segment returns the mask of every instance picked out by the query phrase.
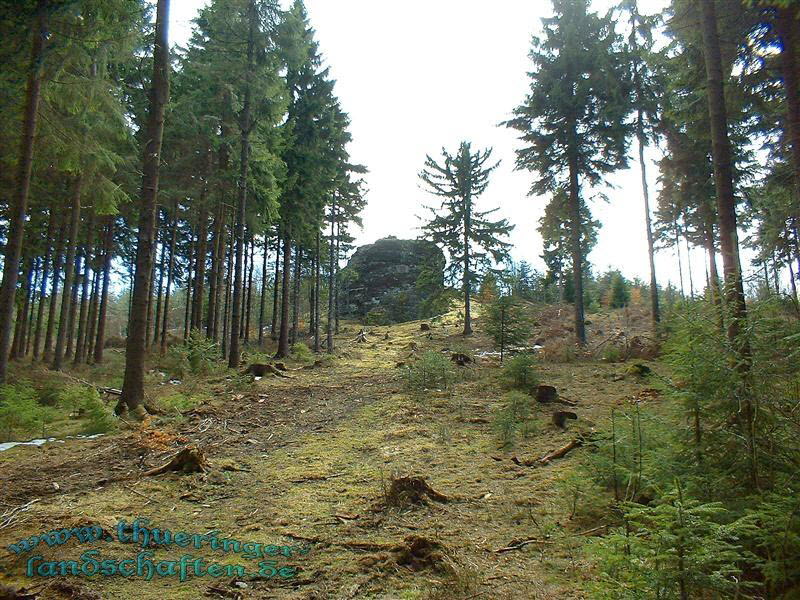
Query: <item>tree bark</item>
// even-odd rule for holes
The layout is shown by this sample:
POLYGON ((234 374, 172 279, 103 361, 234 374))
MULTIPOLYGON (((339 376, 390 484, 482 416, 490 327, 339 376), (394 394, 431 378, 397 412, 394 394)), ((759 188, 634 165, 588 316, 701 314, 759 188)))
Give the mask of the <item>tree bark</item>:
MULTIPOLYGON (((208 229, 208 210, 206 206, 206 192, 207 184, 204 184, 204 190, 202 194, 199 215, 199 219, 198 246, 197 250, 194 287, 194 292, 192 304, 192 329, 202 329, 202 325, 203 305, 205 293, 206 261, 208 229)), ((207 168, 207 172, 210 172, 210 164, 207 168)), ((210 163, 210 151, 208 155, 210 163)))
POLYGON ((463 235, 464 253, 463 267, 464 271, 463 286, 464 301, 465 303, 463 336, 472 335, 471 312, 470 300, 471 292, 470 249, 471 225, 471 212, 472 210, 471 199, 468 194, 464 200, 464 231, 463 235))
POLYGON ((286 358, 289 354, 289 301, 290 285, 291 263, 291 253, 292 243, 290 230, 288 226, 284 226, 283 247, 283 261, 281 293, 281 313, 280 328, 276 358, 286 358))
POLYGON ((242 301, 243 267, 243 251, 247 194, 247 183, 250 147, 249 138, 252 126, 251 119, 251 78, 254 67, 254 54, 256 19, 254 1, 250 0, 248 7, 249 32, 248 30, 246 79, 240 124, 241 136, 240 165, 236 225, 236 257, 234 279, 232 323, 228 364, 230 368, 238 368, 240 361, 239 332, 240 313, 242 301))
POLYGON ((142 187, 137 244, 136 265, 131 312, 126 348, 126 363, 122 393, 117 408, 118 413, 127 410, 141 414, 144 395, 144 384, 147 302, 150 295, 150 276, 153 260, 153 249, 161 151, 165 109, 169 96, 169 57, 168 34, 169 0, 158 0, 155 38, 153 75, 149 110, 145 133, 146 144, 144 150, 142 187))
POLYGON ((292 324, 290 336, 290 345, 293 347, 296 343, 299 324, 300 300, 300 291, 302 267, 301 263, 302 259, 302 253, 300 245, 296 243, 295 248, 295 256, 294 275, 292 285, 292 324))
POLYGON ((52 346, 53 336, 55 329, 58 293, 61 275, 64 246, 65 244, 65 232, 66 226, 62 225, 59 229, 56 251, 54 262, 51 289, 51 293, 48 314, 48 321, 46 329, 43 356, 43 360, 46 362, 50 361, 52 354, 52 346))
POLYGON ((166 353, 169 313, 169 307, 174 276, 175 266, 175 250, 177 237, 178 205, 176 200, 173 207, 173 212, 169 246, 169 258, 166 291, 165 289, 164 307, 160 338, 160 354, 166 353))
POLYGON ((782 49, 780 54, 782 74, 786 96, 786 130, 791 149, 791 162, 794 176, 795 210, 795 218, 800 218, 800 83, 798 76, 800 65, 797 56, 797 50, 800 27, 796 6, 788 6, 777 10, 776 29, 782 41, 782 49))
POLYGON ((574 324, 576 341, 581 347, 586 344, 583 293, 583 254, 581 244, 581 230, 580 197, 578 178, 578 170, 577 157, 574 152, 570 152, 569 163, 570 182, 569 187, 569 208, 571 224, 570 230, 574 288, 574 324))
POLYGON ((23 356, 30 354, 32 347, 33 335, 36 313, 36 297, 41 275, 41 271, 42 259, 37 257, 35 261, 33 287, 29 290, 30 296, 30 307, 26 329, 25 344, 23 351, 23 356))
POLYGON ((278 330, 275 325, 278 321, 279 309, 279 281, 281 280, 280 271, 281 243, 281 232, 279 228, 276 232, 276 240, 275 245, 276 249, 275 262, 275 270, 273 284, 273 299, 272 314, 270 328, 270 335, 272 340, 275 341, 278 339, 278 330))
POLYGON ((209 297, 206 315, 206 337, 216 340, 215 327, 215 322, 217 307, 217 301, 218 289, 217 280, 219 268, 221 225, 221 216, 223 212, 222 202, 218 204, 214 218, 211 268, 209 274, 209 297))
POLYGON ((11 359, 20 359, 24 357, 25 351, 25 344, 27 321, 27 317, 30 306, 33 274, 34 270, 34 258, 32 257, 27 260, 27 266, 24 273, 22 289, 22 304, 18 306, 14 338, 12 342, 11 359))
POLYGON ((45 241, 46 249, 44 260, 43 260, 39 294, 39 303, 37 309, 36 327, 35 332, 33 348, 33 361, 38 360, 40 353, 42 329, 44 316, 45 299, 47 291, 48 275, 48 270, 53 254, 53 245, 55 241, 53 238, 55 231, 55 211, 51 209, 49 215, 47 232, 45 241))
MULTIPOLYGON (((162 294, 165 276, 166 260, 166 251, 165 236, 162 232, 161 237, 160 258, 158 262, 158 284, 156 290, 156 302, 155 317, 151 324, 152 326, 152 339, 149 347, 154 347, 159 345, 162 319, 162 294)), ((165 221, 165 216, 162 216, 162 222, 165 221)), ((161 228, 163 232, 164 223, 161 228)), ((159 247, 157 243, 156 249, 159 247)), ((156 281, 154 276, 153 281, 156 281)))
POLYGON ((341 258, 341 221, 337 221, 336 226, 337 235, 336 236, 336 260, 334 264, 335 268, 334 277, 334 291, 335 295, 334 306, 335 326, 334 328, 335 334, 339 335, 340 325, 340 312, 339 297, 338 262, 341 258))
POLYGON ((266 232, 264 235, 264 240, 261 275, 261 288, 259 314, 259 325, 258 342, 259 346, 263 346, 263 342, 265 323, 266 297, 267 289, 267 262, 269 243, 269 236, 266 232))
POLYGON ((99 313, 97 321, 97 329, 93 352, 95 364, 101 364, 103 360, 103 356, 105 340, 105 334, 108 303, 108 295, 110 283, 111 271, 111 263, 113 255, 113 243, 115 222, 112 216, 109 221, 104 242, 103 267, 103 280, 100 301, 99 313))
POLYGON ((188 249, 188 263, 186 276, 185 293, 183 340, 186 341, 190 335, 191 325, 192 292, 194 288, 194 280, 192 275, 196 259, 195 254, 196 245, 194 237, 194 230, 191 228, 188 249))
MULTIPOLYGON (((737 369, 747 378, 750 369, 751 355, 749 344, 742 334, 746 329, 747 315, 740 264, 730 141, 729 137, 715 4, 714 0, 701 0, 702 10, 702 33, 707 82, 707 94, 712 144, 712 152, 721 253, 722 253, 726 300, 725 305, 728 316, 728 338, 738 354, 737 369)), ((758 490, 759 482, 755 443, 755 411, 747 391, 742 401, 741 422, 744 435, 748 445, 751 484, 758 490)))
POLYGON ((100 256, 100 249, 95 250, 95 257, 92 268, 93 278, 90 295, 89 310, 87 318, 87 331, 84 344, 83 354, 85 363, 91 363, 97 324, 97 320, 99 304, 99 297, 101 281, 100 256))
POLYGON ((76 266, 75 262, 81 206, 81 198, 83 182, 83 173, 79 173, 75 182, 70 219, 69 242, 67 248, 67 255, 64 267, 65 275, 61 306, 58 332, 52 366, 53 371, 62 369, 70 323, 70 312, 73 296, 73 284, 76 266))
POLYGON ((17 173, 15 185, 15 193, 8 207, 9 221, 2 280, 0 287, 0 385, 5 383, 7 371, 12 328, 14 300, 19 273, 20 260, 31 178, 38 108, 40 97, 45 43, 49 35, 47 24, 47 0, 39 0, 37 4, 37 23, 33 36, 31 55, 28 70, 28 77, 17 173))
POLYGON ((225 280, 225 274, 227 239, 227 228, 225 223, 227 211, 223 206, 221 229, 221 237, 219 243, 219 250, 217 278, 217 284, 215 304, 213 331, 213 338, 215 341, 220 339, 220 319, 223 312, 221 309, 223 295, 226 289, 224 284, 225 280))
POLYGON ((227 263, 225 281, 225 301, 223 317, 222 355, 227 358, 227 351, 231 328, 231 311, 230 307, 231 303, 232 285, 231 277, 233 269, 233 263, 235 236, 231 234, 230 243, 227 252, 227 263))
POLYGON ((331 209, 331 224, 329 246, 329 266, 328 291, 327 339, 326 348, 328 354, 333 353, 334 349, 333 327, 334 321, 334 306, 335 266, 335 259, 334 255, 335 251, 334 242, 334 227, 336 219, 336 198, 334 194, 331 209))
POLYGON ((643 111, 638 109, 637 128, 638 152, 641 175, 641 180, 644 202, 646 231, 648 246, 648 252, 650 272, 650 285, 651 317, 654 330, 656 329, 660 320, 660 314, 657 282, 654 255, 655 255, 654 242, 650 209, 649 194, 646 173, 646 164, 644 154, 644 150, 646 143, 642 124, 643 118, 643 111))
POLYGON ((314 305, 313 309, 314 313, 314 352, 319 353, 321 349, 320 332, 320 312, 321 272, 320 266, 321 258, 321 235, 319 229, 316 232, 316 239, 315 258, 314 305))
POLYGON ((74 363, 79 364, 85 360, 85 344, 87 328, 89 293, 89 280, 91 263, 90 258, 93 252, 94 230, 94 212, 93 209, 90 213, 87 225, 86 238, 84 249, 84 254, 83 277, 81 283, 81 296, 79 317, 74 356, 74 363))
POLYGON ((255 238, 251 233, 250 242, 250 250, 247 288, 245 317, 244 340, 245 344, 249 343, 250 336, 252 305, 253 273, 254 274, 254 258, 255 238))

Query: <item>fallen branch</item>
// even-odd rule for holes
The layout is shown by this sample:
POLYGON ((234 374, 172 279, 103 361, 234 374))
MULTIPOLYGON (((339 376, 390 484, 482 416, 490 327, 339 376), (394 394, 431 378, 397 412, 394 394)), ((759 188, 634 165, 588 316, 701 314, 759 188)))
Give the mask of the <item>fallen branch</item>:
POLYGON ((554 542, 550 540, 528 539, 529 540, 524 540, 506 547, 495 550, 495 553, 502 553, 520 549, 532 544, 553 544, 554 542))
POLYGON ((40 501, 41 500, 37 498, 30 501, 24 504, 4 513, 0 516, 0 520, 2 520, 2 523, 0 523, 0 529, 7 527, 12 523, 15 518, 19 513, 24 512, 30 509, 32 505, 40 501))
POLYGON ((160 501, 154 499, 128 486, 122 486, 126 489, 144 498, 150 502, 160 503, 160 501))
POLYGON ((512 462, 520 466, 530 467, 533 466, 542 466, 547 465, 550 461, 563 457, 572 450, 583 445, 583 440, 580 438, 576 438, 564 446, 537 459, 521 460, 515 456, 511 457, 512 462))
POLYGON ((345 475, 342 471, 341 473, 336 473, 329 475, 312 475, 305 478, 294 480, 290 480, 291 483, 303 483, 311 481, 322 481, 338 477, 345 475))
POLYGON ((395 544, 365 542, 357 541, 343 542, 335 542, 316 537, 305 536, 289 532, 284 532, 282 536, 327 546, 336 546, 373 552, 391 550, 398 546, 395 544))
POLYGON ((576 438, 564 446, 538 459, 537 463, 544 465, 555 459, 561 458, 574 449, 581 446, 583 442, 581 439, 576 438))

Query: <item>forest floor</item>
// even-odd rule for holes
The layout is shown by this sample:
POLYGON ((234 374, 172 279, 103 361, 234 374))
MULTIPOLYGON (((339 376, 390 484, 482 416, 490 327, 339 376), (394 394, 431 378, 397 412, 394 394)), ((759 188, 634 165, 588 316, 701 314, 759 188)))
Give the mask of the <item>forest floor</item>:
MULTIPOLYGON (((201 400, 190 410, 149 417, 144 423, 122 425, 114 433, 98 438, 16 447, 0 454, 0 519, 0 599, 3 584, 40 592, 40 598, 181 599, 211 598, 362 599, 543 599, 586 598, 593 572, 581 548, 591 536, 603 533, 605 508, 575 513, 575 478, 583 447, 545 465, 524 465, 607 423, 612 408, 639 402, 644 412, 660 403, 656 382, 627 374, 628 365, 591 358, 557 357, 568 344, 548 344, 568 337, 570 312, 546 309, 538 333, 549 341, 538 373, 542 383, 556 386, 565 397, 577 402, 578 419, 561 431, 550 422, 551 405, 535 405, 532 433, 502 449, 492 419, 504 399, 496 357, 480 355, 492 346, 480 333, 463 339, 456 312, 435 320, 429 333, 417 322, 369 328, 365 344, 354 341, 359 326, 348 322, 337 339, 337 355, 320 363, 288 362, 287 377, 266 377, 256 381, 227 373, 173 380, 157 368, 148 375, 148 398, 158 406, 158 397, 178 392, 201 400), (243 565, 247 575, 191 576, 182 583, 176 574, 152 577, 26 577, 29 561, 82 561, 80 554, 98 547, 99 559, 134 559, 142 549, 113 539, 92 545, 71 540, 52 548, 43 542, 32 551, 15 554, 8 546, 35 534, 96 523, 114 539, 119 519, 131 523, 135 518, 149 519, 149 527, 200 535, 216 530, 218 537, 263 544, 260 558, 244 557, 245 549, 172 546, 153 548, 152 560, 178 560, 186 554, 223 565, 243 565), (413 394, 405 390, 403 369, 396 366, 427 350, 467 351, 478 357, 474 366, 461 368, 459 381, 450 389, 413 394), (391 482, 401 476, 421 477, 443 497, 415 505, 392 507, 391 482), (203 473, 145 475, 146 471, 164 464, 184 446, 199 446, 209 461, 203 473), (293 577, 269 576, 259 563, 268 559, 297 570, 293 577)), ((620 329, 645 329, 644 318, 617 311, 591 317, 590 344, 596 347, 620 329)), ((72 373, 103 386, 117 382, 122 368, 122 354, 109 351, 107 365, 72 373)), ((15 374, 37 381, 64 376, 17 364, 15 374)))

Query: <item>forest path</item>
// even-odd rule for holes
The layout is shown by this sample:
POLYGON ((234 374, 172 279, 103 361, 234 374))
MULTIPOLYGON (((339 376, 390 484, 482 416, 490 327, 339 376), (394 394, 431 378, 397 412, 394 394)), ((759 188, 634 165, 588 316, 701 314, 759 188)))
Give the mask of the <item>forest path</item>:
MULTIPOLYGON (((182 583, 175 576, 156 577, 151 581, 122 577, 68 578, 77 587, 65 595, 49 587, 45 597, 80 597, 77 593, 99 593, 101 598, 195 598, 203 597, 315 599, 532 598, 581 598, 588 565, 579 551, 586 533, 603 522, 573 514, 569 480, 584 449, 544 467, 524 467, 512 460, 536 458, 563 445, 607 416, 611 406, 629 403, 644 390, 644 381, 612 381, 623 366, 594 362, 542 363, 538 375, 580 403, 576 431, 558 431, 549 421, 549 407, 533 407, 532 431, 512 448, 501 448, 492 422, 504 392, 491 359, 460 371, 460 381, 451 389, 409 394, 396 364, 427 349, 480 351, 490 346, 480 335, 464 341, 455 318, 437 324, 429 336, 415 323, 372 329, 366 343, 353 342, 353 330, 339 336, 339 358, 316 368, 289 370, 289 378, 265 378, 255 382, 220 376, 174 387, 202 392, 210 399, 179 418, 156 418, 139 428, 93 440, 15 449, 0 455, 0 511, 40 499, 0 533, 0 564, 6 564, 11 583, 43 585, 49 580, 24 578, 25 555, 17 557, 5 551, 7 545, 35 533, 95 522, 111 531, 119 519, 148 518, 151 527, 201 534, 219 530, 218 537, 294 548, 291 557, 277 556, 277 566, 299 567, 295 578, 257 578, 260 560, 232 551, 190 548, 190 554, 223 564, 245 566, 247 577, 193 577, 182 583), (396 508, 387 506, 384 498, 394 474, 420 476, 451 501, 396 508), (145 470, 163 464, 186 444, 203 447, 211 465, 206 474, 141 476, 145 470), (500 553, 524 540, 539 540, 500 553)), ((131 558, 141 549, 112 542, 101 546, 101 557, 131 558)), ((60 548, 42 548, 42 555, 77 560, 85 548, 71 542, 60 548)), ((176 560, 187 551, 175 546, 155 550, 155 559, 176 560)))

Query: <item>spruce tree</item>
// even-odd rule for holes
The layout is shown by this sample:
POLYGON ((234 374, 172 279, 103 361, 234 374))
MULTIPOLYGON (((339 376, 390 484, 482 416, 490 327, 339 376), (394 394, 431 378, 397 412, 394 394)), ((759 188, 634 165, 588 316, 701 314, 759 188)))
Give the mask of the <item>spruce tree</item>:
POLYGON ((493 221, 486 218, 498 210, 478 211, 475 206, 475 201, 487 188, 490 174, 498 165, 487 165, 491 155, 491 149, 472 153, 469 142, 463 141, 454 156, 442 149, 442 160, 438 162, 427 155, 424 169, 418 175, 429 191, 442 199, 441 214, 434 208, 429 208, 434 217, 422 227, 428 239, 447 250, 450 259, 446 270, 451 280, 460 279, 465 305, 463 335, 470 335, 472 331, 470 301, 474 278, 482 273, 490 263, 490 259, 496 263, 507 260, 510 243, 500 239, 507 236, 514 227, 504 219, 493 221))
POLYGON ((150 280, 153 262, 155 227, 162 137, 164 124, 164 115, 169 96, 168 24, 169 12, 169 0, 158 0, 155 44, 153 54, 153 75, 147 126, 147 142, 143 150, 142 186, 141 190, 139 228, 137 237, 136 268, 131 304, 131 311, 126 349, 126 361, 122 394, 116 409, 118 413, 127 410, 140 414, 144 411, 141 405, 144 398, 144 366, 146 347, 147 304, 150 296, 150 280))
POLYGON ((534 171, 538 177, 530 189, 529 195, 553 193, 562 188, 569 192, 570 240, 575 298, 575 331, 577 342, 582 345, 586 343, 583 300, 583 270, 585 250, 581 242, 582 204, 582 188, 601 183, 603 176, 627 166, 626 145, 629 129, 625 119, 630 111, 630 92, 617 37, 609 17, 602 18, 589 11, 588 0, 553 0, 554 17, 543 19, 544 38, 535 38, 530 56, 534 64, 530 92, 523 104, 514 110, 514 118, 504 124, 522 133, 520 139, 526 145, 517 151, 516 169, 534 171))

